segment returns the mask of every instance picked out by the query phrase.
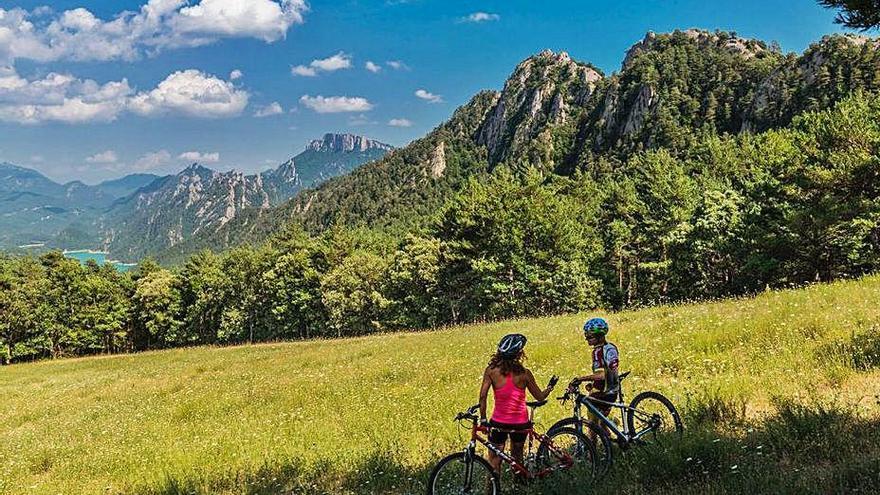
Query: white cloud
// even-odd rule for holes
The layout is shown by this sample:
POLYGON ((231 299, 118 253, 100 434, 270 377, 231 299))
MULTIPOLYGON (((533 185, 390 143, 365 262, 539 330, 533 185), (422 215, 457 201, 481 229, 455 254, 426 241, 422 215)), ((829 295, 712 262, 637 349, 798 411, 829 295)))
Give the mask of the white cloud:
POLYGON ((22 124, 37 124, 47 122, 60 122, 72 124, 90 122, 109 122, 115 120, 124 112, 129 111, 142 115, 158 115, 172 113, 205 118, 234 116, 240 114, 247 105, 249 94, 244 90, 235 88, 232 83, 194 70, 176 72, 170 75, 153 90, 135 94, 126 79, 100 84, 94 80, 77 78, 69 74, 50 73, 43 78, 29 80, 22 77, 11 67, 0 67, 0 120, 22 124))
POLYGON ((302 65, 297 65, 291 69, 292 75, 311 77, 315 76, 320 72, 329 72, 351 68, 352 66, 352 57, 344 52, 340 52, 324 59, 316 59, 310 62, 308 66, 302 65))
POLYGON ((109 164, 118 162, 118 157, 115 151, 111 150, 106 150, 106 151, 95 154, 86 158, 85 161, 89 163, 109 164))
POLYGON ((495 21, 500 20, 500 16, 494 13, 480 12, 475 12, 458 20, 461 22, 478 23, 484 22, 495 21))
POLYGON ((377 73, 381 71, 381 66, 378 65, 371 61, 366 61, 365 66, 366 70, 371 71, 369 72, 377 73))
POLYGON ((255 111, 254 116, 259 118, 282 114, 284 111, 281 105, 277 101, 271 103, 268 105, 259 108, 255 111))
POLYGON ((403 118, 394 118, 388 121, 388 125, 394 127, 410 127, 414 124, 409 119, 403 118))
POLYGON ((33 155, 30 157, 30 161, 34 163, 43 163, 45 160, 44 156, 40 155, 33 155))
POLYGON ((317 75, 317 73, 315 69, 303 65, 299 65, 291 68, 291 74, 297 76, 313 77, 317 75))
POLYGON ((303 15, 308 9, 305 0, 202 0, 191 4, 186 0, 150 0, 136 12, 122 11, 109 20, 100 19, 84 7, 55 13, 41 8, 31 12, 20 8, 0 9, 0 63, 10 63, 17 59, 28 59, 43 62, 62 60, 131 60, 146 55, 154 54, 164 49, 211 44, 223 38, 238 37, 249 37, 271 42, 284 38, 290 27, 303 22, 303 15))
POLYGON ((233 81, 239 79, 243 77, 243 72, 240 70, 236 69, 232 71, 231 71, 229 75, 229 80, 233 81))
POLYGON ((160 151, 148 153, 139 158, 132 166, 134 170, 143 171, 152 170, 166 164, 171 160, 171 156, 169 152, 165 150, 160 150, 160 151))
POLYGON ((390 67, 395 70, 408 70, 409 68, 405 63, 399 60, 389 60, 391 61, 386 61, 386 65, 390 67))
POLYGON ((219 152, 209 152, 205 153, 196 151, 188 151, 178 155, 178 159, 190 162, 211 163, 215 163, 220 160, 220 156, 219 152))
POLYGON ((424 89, 419 89, 413 94, 419 98, 427 101, 431 103, 439 103, 443 101, 442 96, 431 93, 424 89))
POLYGON ((300 103, 318 113, 362 112, 371 110, 373 106, 366 98, 360 97, 336 96, 326 97, 319 95, 314 97, 307 95, 300 97, 300 103))
POLYGON ((147 116, 175 113, 196 117, 209 118, 229 117, 239 115, 248 103, 249 95, 245 90, 235 88, 232 83, 193 69, 172 73, 153 90, 135 95, 129 102, 129 107, 133 112, 147 116))
POLYGON ((75 123, 98 121, 108 122, 114 120, 124 110, 132 90, 126 79, 106 83, 102 85, 90 79, 80 80, 69 74, 50 73, 41 79, 28 80, 19 76, 12 67, 0 68, 0 120, 24 124, 35 124, 52 121, 56 122, 75 123))

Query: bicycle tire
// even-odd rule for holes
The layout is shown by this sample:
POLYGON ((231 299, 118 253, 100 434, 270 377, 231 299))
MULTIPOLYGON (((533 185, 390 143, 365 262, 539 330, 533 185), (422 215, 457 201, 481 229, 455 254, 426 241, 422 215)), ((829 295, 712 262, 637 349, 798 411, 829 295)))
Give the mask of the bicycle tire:
MULTIPOLYGON (((455 461, 459 461, 464 466, 465 474, 467 469, 466 465, 468 456, 466 452, 458 452, 449 455, 440 460, 433 469, 428 480, 427 495, 442 495, 454 493, 463 493, 460 491, 438 491, 437 483, 444 471, 444 467, 449 466, 455 461)), ((486 459, 476 454, 470 454, 470 459, 473 465, 478 465, 485 470, 488 476, 487 481, 491 479, 490 490, 477 491, 471 493, 490 495, 500 495, 500 483, 497 474, 492 470, 491 466, 486 459)))
MULTIPOLYGON (((575 472, 574 475, 583 475, 588 478, 587 482, 591 483, 595 480, 597 471, 595 447, 585 435, 570 427, 562 427, 552 432, 548 432, 547 437, 555 446, 560 447, 558 440, 559 437, 566 435, 574 437, 578 443, 586 449, 581 453, 575 453, 575 457, 580 457, 587 460, 586 469, 585 473, 575 472), (557 438, 556 442, 552 441, 557 438)), ((542 441, 538 449, 537 454, 540 463, 542 458, 546 464, 551 457, 551 454, 547 442, 542 441)), ((585 480, 580 479, 574 479, 577 484, 585 480)), ((563 472, 568 470, 564 469, 558 472, 563 472)))
POLYGON ((585 430, 593 432, 599 440, 599 449, 594 444, 594 449, 596 453, 597 477, 604 477, 610 469, 613 463, 613 451, 611 439, 605 429, 601 427, 591 420, 581 419, 579 420, 574 417, 569 417, 561 420, 552 425, 548 431, 548 435, 561 428, 567 427, 571 427, 588 436, 585 430), (577 429, 579 425, 581 429, 577 429))
POLYGON ((670 400, 661 394, 653 391, 639 393, 631 402, 627 414, 627 424, 631 435, 637 431, 635 427, 635 413, 639 405, 647 401, 656 401, 663 406, 673 419, 674 432, 680 437, 683 433, 683 424, 679 414, 670 400))

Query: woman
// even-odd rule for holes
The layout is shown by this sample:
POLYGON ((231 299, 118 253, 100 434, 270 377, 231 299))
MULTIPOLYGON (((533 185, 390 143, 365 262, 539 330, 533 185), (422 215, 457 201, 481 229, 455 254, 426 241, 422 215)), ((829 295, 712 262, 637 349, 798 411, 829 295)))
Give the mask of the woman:
MULTIPOLYGON (((502 451, 509 435, 511 442, 511 451, 516 461, 521 464, 523 460, 523 448, 527 433, 518 431, 508 432, 512 430, 526 430, 531 426, 526 402, 526 388, 537 401, 545 400, 555 385, 555 376, 544 391, 539 388, 531 371, 524 367, 522 363, 525 358, 524 348, 528 339, 522 334, 510 334, 501 339, 496 352, 492 355, 484 374, 479 396, 480 413, 481 423, 492 428, 488 440, 502 451), (493 390, 494 405, 491 423, 486 421, 487 397, 490 386, 493 390)), ((500 471, 501 458, 490 450, 489 461, 496 473, 500 471)))

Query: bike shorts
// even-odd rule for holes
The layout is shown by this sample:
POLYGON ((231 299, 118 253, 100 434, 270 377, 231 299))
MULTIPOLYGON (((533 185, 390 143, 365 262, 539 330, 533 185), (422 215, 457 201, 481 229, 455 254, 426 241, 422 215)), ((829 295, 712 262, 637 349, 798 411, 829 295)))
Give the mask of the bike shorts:
POLYGON ((499 445, 505 444, 509 435, 511 443, 522 443, 526 441, 527 431, 509 431, 512 430, 527 430, 532 427, 532 423, 514 424, 501 423, 493 420, 489 422, 491 427, 489 434, 489 441, 494 444, 499 445))

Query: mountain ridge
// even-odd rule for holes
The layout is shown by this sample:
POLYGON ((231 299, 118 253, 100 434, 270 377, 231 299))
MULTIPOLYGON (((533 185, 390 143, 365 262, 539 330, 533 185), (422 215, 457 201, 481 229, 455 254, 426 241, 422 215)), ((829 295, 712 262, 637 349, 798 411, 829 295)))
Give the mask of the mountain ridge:
POLYGON ((607 76, 587 62, 573 61, 567 53, 545 50, 519 62, 500 90, 481 91, 425 136, 350 175, 331 180, 316 188, 306 189, 279 206, 234 220, 220 229, 214 238, 198 236, 162 257, 177 260, 200 248, 222 249, 248 242, 260 242, 292 221, 315 233, 337 224, 391 228, 424 225, 439 206, 471 176, 477 177, 501 165, 517 170, 534 166, 548 174, 568 175, 608 166, 640 150, 662 148, 673 151, 686 149, 703 131, 732 135, 787 125, 797 113, 826 108, 858 88, 876 92, 880 85, 880 45, 876 39, 846 35, 830 35, 814 43, 801 54, 783 54, 763 41, 740 37, 734 33, 693 29, 662 34, 650 32, 627 51, 619 71, 607 76), (836 82, 848 91, 831 91, 829 79, 810 77, 811 73, 844 73, 836 82), (784 85, 784 91, 760 89, 784 85), (862 77, 849 76, 858 70, 862 77))

